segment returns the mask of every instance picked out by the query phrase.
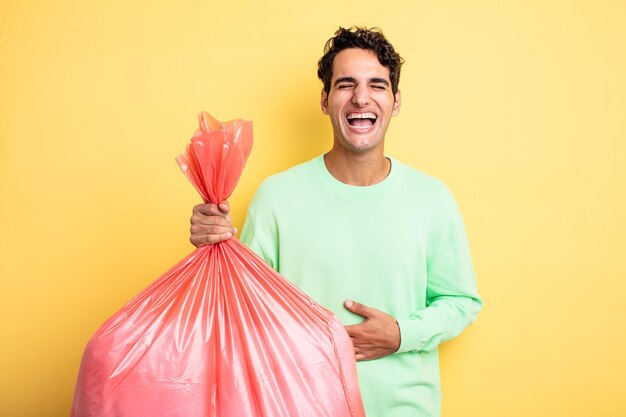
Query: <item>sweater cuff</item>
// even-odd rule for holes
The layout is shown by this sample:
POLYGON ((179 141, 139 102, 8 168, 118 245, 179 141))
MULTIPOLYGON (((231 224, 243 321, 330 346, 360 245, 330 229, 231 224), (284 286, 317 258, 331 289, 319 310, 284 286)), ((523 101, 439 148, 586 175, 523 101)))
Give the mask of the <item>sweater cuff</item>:
POLYGON ((398 319, 397 321, 400 331, 400 346, 396 353, 402 353, 412 351, 419 351, 426 345, 428 338, 426 326, 421 320, 415 319, 398 319))

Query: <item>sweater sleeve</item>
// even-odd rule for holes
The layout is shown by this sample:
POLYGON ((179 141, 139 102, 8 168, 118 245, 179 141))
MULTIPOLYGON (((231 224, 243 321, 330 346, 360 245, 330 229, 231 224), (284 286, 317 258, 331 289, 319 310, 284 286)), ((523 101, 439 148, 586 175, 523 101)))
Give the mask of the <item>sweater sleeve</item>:
POLYGON ((475 278, 465 229, 461 215, 454 199, 448 190, 444 188, 441 207, 433 211, 429 224, 426 252, 427 271, 426 308, 415 311, 407 318, 398 319, 401 336, 401 343, 398 353, 410 351, 431 351, 437 348, 439 344, 460 334, 464 328, 473 322, 483 303, 477 292, 475 278))
POLYGON ((279 263, 278 254, 278 236, 277 225, 275 217, 270 208, 263 202, 265 198, 263 187, 259 187, 249 206, 246 218, 241 235, 241 242, 251 249, 275 270, 278 270, 279 263))

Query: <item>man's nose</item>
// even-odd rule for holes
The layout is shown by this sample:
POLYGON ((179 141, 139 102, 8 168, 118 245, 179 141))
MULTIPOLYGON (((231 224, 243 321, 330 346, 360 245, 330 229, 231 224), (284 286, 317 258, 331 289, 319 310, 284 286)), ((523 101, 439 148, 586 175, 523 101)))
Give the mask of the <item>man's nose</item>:
POLYGON ((366 85, 358 85, 354 88, 354 92, 353 96, 352 101, 355 105, 362 106, 368 104, 369 100, 369 93, 368 89, 366 85))

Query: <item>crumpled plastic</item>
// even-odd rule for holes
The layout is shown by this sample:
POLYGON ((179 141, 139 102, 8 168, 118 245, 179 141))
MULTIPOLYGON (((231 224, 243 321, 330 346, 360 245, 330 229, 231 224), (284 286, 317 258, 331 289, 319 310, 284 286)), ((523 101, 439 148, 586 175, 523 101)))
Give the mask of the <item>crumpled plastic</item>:
MULTIPOLYGON (((198 248, 135 297, 101 326, 87 344, 80 367, 71 417, 128 417, 365 417, 359 390, 352 344, 343 327, 332 313, 319 305, 268 266, 262 259, 234 237, 223 242, 198 248)), ((177 162, 206 202, 217 204, 230 196, 238 181, 252 146, 252 123, 240 119, 222 124, 204 112, 199 114, 200 127, 177 162)))

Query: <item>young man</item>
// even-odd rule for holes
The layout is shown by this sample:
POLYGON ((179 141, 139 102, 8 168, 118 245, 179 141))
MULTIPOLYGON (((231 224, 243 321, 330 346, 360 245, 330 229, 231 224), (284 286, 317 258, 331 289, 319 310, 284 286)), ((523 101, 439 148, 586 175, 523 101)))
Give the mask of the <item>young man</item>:
MULTIPOLYGON (((332 149, 326 154, 266 179, 258 189, 250 205, 241 239, 274 268, 322 305, 335 313, 345 326, 354 346, 364 404, 368 417, 430 417, 440 415, 440 390, 437 346, 442 342, 456 336, 473 321, 482 304, 477 292, 464 226, 453 197, 441 182, 386 156, 384 152, 385 134, 391 119, 400 111, 401 98, 398 84, 402 59, 378 29, 340 28, 326 44, 324 56, 319 61, 318 74, 324 85, 321 95, 321 109, 330 118, 334 135, 332 149)), ((195 206, 191 221, 191 242, 197 246, 226 240, 234 233, 227 203, 195 206)))

